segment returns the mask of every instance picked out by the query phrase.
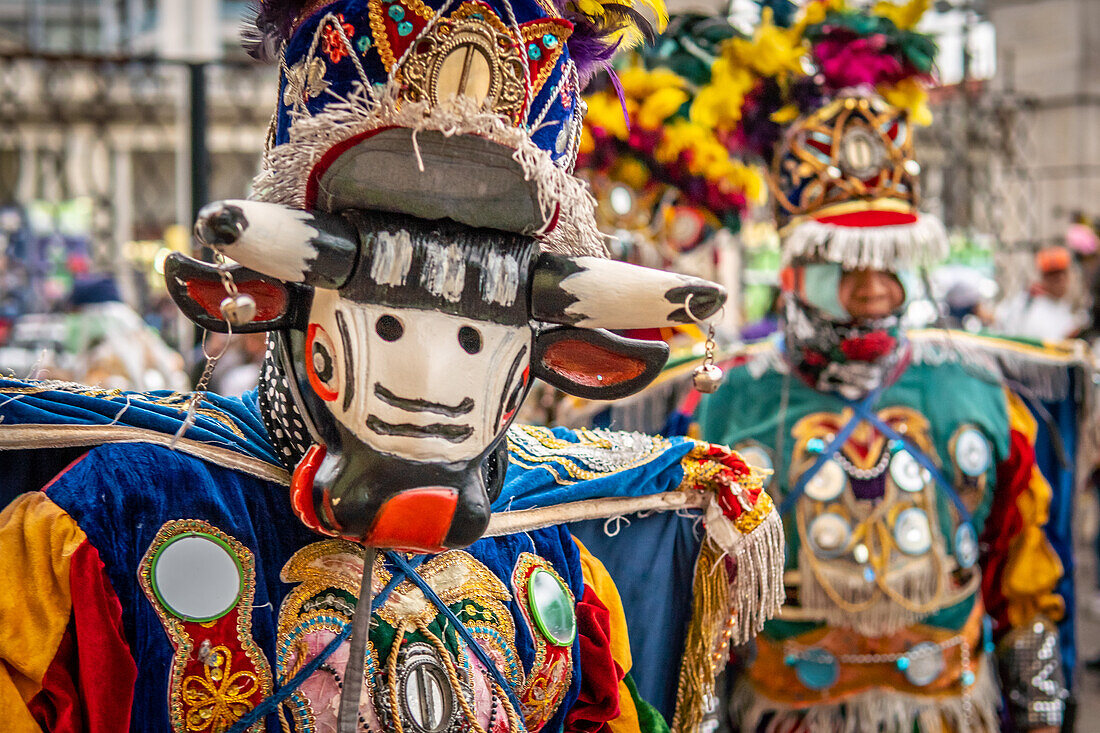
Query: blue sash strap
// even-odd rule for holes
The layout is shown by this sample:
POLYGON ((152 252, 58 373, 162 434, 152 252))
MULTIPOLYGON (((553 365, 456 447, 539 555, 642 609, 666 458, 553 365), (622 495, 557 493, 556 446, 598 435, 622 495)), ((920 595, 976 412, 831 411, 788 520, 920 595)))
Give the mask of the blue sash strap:
POLYGON ((971 515, 953 487, 933 461, 927 456, 909 439, 896 431, 875 414, 860 405, 853 405, 857 415, 868 421, 887 437, 904 445, 906 449, 920 465, 928 471, 943 491, 955 506, 962 520, 968 524, 971 520, 971 515))
MULTIPOLYGON (((340 645, 350 637, 352 630, 352 624, 346 624, 341 632, 315 657, 311 660, 291 679, 276 692, 264 700, 251 711, 240 719, 230 728, 228 733, 243 733, 266 716, 275 712, 278 706, 292 694, 315 672, 327 661, 340 645)), ((394 588, 403 581, 409 572, 416 578, 414 568, 423 562, 424 557, 420 556, 412 563, 407 563, 393 575, 388 583, 371 602, 372 612, 376 611, 383 605, 394 588)))
MULTIPOLYGON (((844 444, 862 421, 858 408, 853 416, 827 445, 810 468, 801 475, 793 488, 782 501, 779 508, 780 516, 786 516, 793 507, 798 498, 803 494, 808 483, 844 444)), ((848 403, 850 406, 872 408, 880 396, 882 388, 870 392, 860 403, 848 403)))
POLYGON ((522 708, 510 684, 499 670, 493 661, 457 617, 427 583, 418 575, 404 558, 398 552, 385 552, 386 558, 401 570, 439 610, 454 627, 456 632, 460 636, 507 696, 516 713, 521 730, 525 730, 522 708))

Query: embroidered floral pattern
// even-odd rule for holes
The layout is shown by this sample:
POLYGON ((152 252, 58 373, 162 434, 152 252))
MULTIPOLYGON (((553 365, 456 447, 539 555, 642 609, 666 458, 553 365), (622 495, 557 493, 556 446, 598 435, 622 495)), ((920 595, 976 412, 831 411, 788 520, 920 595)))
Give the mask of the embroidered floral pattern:
POLYGON ((344 58, 350 55, 351 49, 349 45, 350 39, 354 37, 355 29, 353 25, 346 22, 343 14, 339 14, 335 17, 339 25, 329 22, 325 23, 322 33, 322 52, 328 56, 332 63, 338 63, 344 58))
POLYGON ((233 671, 231 650, 224 646, 216 646, 211 652, 208 663, 203 665, 203 675, 193 674, 184 678, 182 688, 182 700, 189 707, 186 720, 187 731, 221 731, 226 729, 254 708, 251 698, 262 685, 256 674, 248 670, 233 671))

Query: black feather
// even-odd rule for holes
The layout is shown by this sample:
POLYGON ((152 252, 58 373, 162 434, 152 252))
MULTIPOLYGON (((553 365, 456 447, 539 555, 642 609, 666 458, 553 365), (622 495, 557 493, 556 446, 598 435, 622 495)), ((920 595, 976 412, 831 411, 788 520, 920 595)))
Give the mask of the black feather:
POLYGON ((253 0, 245 17, 241 33, 242 45, 251 56, 259 60, 270 62, 275 60, 282 46, 289 38, 297 21, 310 0, 253 0))

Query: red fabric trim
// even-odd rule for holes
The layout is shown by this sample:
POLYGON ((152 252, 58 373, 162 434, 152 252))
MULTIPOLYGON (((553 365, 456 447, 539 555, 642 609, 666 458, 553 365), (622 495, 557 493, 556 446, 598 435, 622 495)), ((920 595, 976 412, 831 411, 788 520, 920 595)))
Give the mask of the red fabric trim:
POLYGON ((576 612, 580 650, 581 689, 578 698, 567 714, 563 733, 601 733, 609 730, 607 722, 619 717, 619 684, 625 675, 613 658, 610 643, 610 614, 591 587, 586 584, 583 597, 577 604, 576 612))
POLYGON ((129 729, 137 669, 123 632, 121 605, 106 575, 104 565, 96 549, 85 540, 71 557, 70 568, 72 608, 70 623, 53 661, 44 676, 40 692, 29 702, 28 707, 43 729, 49 731, 100 733, 113 733, 129 729))
POLYGON ((917 221, 917 215, 913 214, 893 211, 879 211, 870 210, 866 211, 852 212, 831 216, 824 216, 815 220, 821 223, 849 227, 880 227, 912 224, 917 221))
POLYGON ((1000 633, 1009 628, 1007 618, 1008 603, 1002 591, 1003 575, 1011 543, 1022 530, 1022 519, 1017 503, 1019 496, 1028 488, 1035 463, 1035 452, 1027 437, 1017 430, 1012 430, 1010 436, 1010 453, 1008 458, 997 466, 997 494, 985 523, 980 543, 983 549, 982 566, 982 593, 987 611, 994 620, 994 628, 1000 633))

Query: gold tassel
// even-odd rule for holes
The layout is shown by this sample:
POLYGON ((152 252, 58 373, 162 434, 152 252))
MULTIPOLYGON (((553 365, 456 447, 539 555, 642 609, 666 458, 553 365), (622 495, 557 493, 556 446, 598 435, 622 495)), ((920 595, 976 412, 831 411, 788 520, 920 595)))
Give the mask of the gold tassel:
POLYGON ((706 707, 706 699, 713 691, 718 670, 724 656, 732 626, 730 588, 722 554, 710 539, 704 539, 694 574, 692 616, 685 640, 685 650, 680 671, 673 722, 671 728, 674 733, 695 733, 702 721, 706 707))

